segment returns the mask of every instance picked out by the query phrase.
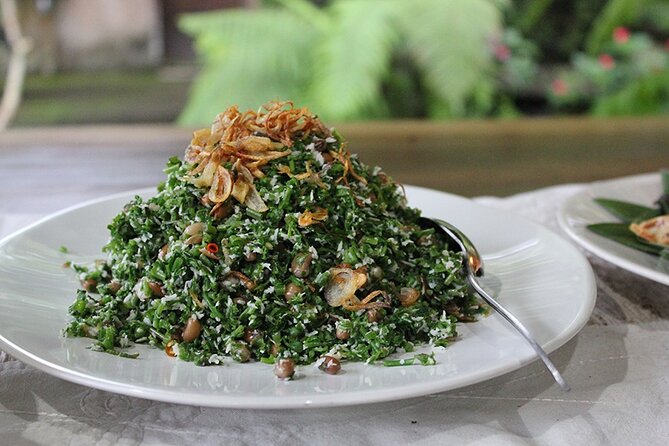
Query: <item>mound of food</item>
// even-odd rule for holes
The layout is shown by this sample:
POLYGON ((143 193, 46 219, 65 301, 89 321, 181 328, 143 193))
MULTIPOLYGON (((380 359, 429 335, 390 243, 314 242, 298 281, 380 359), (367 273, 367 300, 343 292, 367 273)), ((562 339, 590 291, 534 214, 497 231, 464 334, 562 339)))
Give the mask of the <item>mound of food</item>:
POLYGON ((94 348, 125 356, 134 342, 164 348, 167 354, 199 365, 220 364, 227 356, 241 362, 257 360, 269 363, 310 363, 328 356, 327 366, 337 370, 339 359, 374 362, 396 351, 411 351, 417 343, 444 346, 456 337, 456 321, 473 321, 483 310, 464 282, 461 253, 451 252, 439 234, 418 224, 420 212, 407 206, 403 190, 378 168, 368 168, 347 150, 345 141, 306 109, 294 108, 291 103, 269 103, 261 112, 240 112, 235 106, 218 115, 211 127, 196 131, 182 161, 172 158, 166 166, 167 179, 150 199, 135 197, 109 225, 111 236, 104 250, 108 258, 91 266, 75 266, 83 285, 70 309, 72 319, 64 333, 95 338, 94 348))

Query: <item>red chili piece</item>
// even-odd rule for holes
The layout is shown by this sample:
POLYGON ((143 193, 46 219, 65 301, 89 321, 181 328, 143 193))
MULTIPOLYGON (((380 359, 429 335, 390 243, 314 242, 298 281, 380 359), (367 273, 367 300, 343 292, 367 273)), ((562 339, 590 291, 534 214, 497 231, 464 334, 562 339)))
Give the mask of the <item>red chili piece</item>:
POLYGON ((213 254, 216 254, 219 250, 219 248, 217 244, 213 243, 209 243, 206 247, 207 251, 213 254))

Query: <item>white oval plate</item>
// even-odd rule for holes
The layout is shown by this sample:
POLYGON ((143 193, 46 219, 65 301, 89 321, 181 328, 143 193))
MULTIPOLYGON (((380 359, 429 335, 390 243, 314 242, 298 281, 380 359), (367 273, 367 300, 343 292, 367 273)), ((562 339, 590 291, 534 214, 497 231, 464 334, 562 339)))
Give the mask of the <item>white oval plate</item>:
MULTIPOLYGON (((0 241, 0 347, 21 361, 63 379, 96 388, 137 397, 193 405, 238 408, 293 408, 313 406, 339 406, 401 399, 453 389, 492 378, 519 368, 538 358, 530 346, 497 313, 473 324, 459 324, 460 339, 436 354, 438 365, 431 366, 386 367, 361 363, 344 363, 343 372, 334 376, 327 375, 312 366, 297 367, 297 379, 286 382, 275 379, 271 365, 259 363, 240 364, 228 359, 223 366, 202 367, 167 357, 162 350, 139 346, 140 359, 125 359, 87 349, 92 340, 63 338, 61 331, 68 320, 68 306, 73 302, 78 284, 72 271, 62 267, 63 261, 88 262, 101 257, 100 248, 108 238, 107 225, 135 193, 125 193, 79 205, 55 214, 0 241), (58 250, 63 245, 71 252, 65 255, 58 250)), ((422 188, 406 187, 411 205, 423 209, 424 215, 446 219, 466 232, 484 255, 486 271, 486 287, 524 323, 548 352, 553 351, 573 337, 587 321, 594 305, 596 292, 593 273, 585 257, 568 242, 542 227, 513 215, 484 207, 464 198, 422 188)), ((147 196, 153 191, 144 190, 136 193, 147 196)))
POLYGON ((669 285, 669 270, 659 262, 658 257, 631 248, 596 234, 587 229, 587 225, 597 223, 618 221, 610 213, 593 201, 596 198, 607 198, 631 202, 651 207, 661 194, 662 190, 661 178, 658 173, 625 177, 611 180, 591 183, 587 188, 571 197, 564 203, 558 213, 558 220, 560 225, 570 237, 586 249, 601 258, 622 268, 665 285, 669 285))

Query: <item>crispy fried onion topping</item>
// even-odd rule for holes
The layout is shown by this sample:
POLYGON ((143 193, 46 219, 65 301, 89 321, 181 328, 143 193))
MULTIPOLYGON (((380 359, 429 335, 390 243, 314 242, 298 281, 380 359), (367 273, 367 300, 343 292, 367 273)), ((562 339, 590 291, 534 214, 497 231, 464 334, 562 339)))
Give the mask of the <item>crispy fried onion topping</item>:
POLYGON ((330 155, 339 162, 343 165, 344 169, 342 176, 335 181, 338 183, 343 181, 346 184, 348 184, 347 176, 350 174, 354 179, 364 184, 368 184, 366 180, 355 172, 351 160, 351 154, 345 149, 343 143, 338 152, 330 151, 330 155))
POLYGON ((329 270, 330 278, 328 283, 324 291, 325 298, 330 306, 336 307, 341 306, 348 310, 355 311, 365 309, 384 307, 390 307, 389 297, 385 291, 381 290, 377 290, 370 293, 361 300, 355 295, 356 291, 362 287, 367 282, 367 274, 359 269, 353 270, 345 267, 341 268, 336 267, 329 270), (373 301, 379 296, 383 296, 383 301, 373 301))
POLYGON ((308 160, 305 164, 305 172, 298 174, 293 174, 290 167, 282 164, 277 167, 278 172, 300 181, 304 181, 315 184, 324 189, 328 188, 326 184, 322 180, 320 176, 317 172, 312 171, 311 164, 308 160))
POLYGON ((306 108, 296 109, 291 102, 273 102, 265 105, 263 110, 240 112, 235 105, 217 116, 211 127, 195 131, 192 140, 185 153, 185 161, 193 165, 186 179, 200 188, 208 188, 208 203, 215 207, 224 202, 231 196, 241 203, 258 212, 266 212, 268 208, 254 187, 254 178, 262 178, 264 174, 261 168, 269 162, 289 155, 294 140, 312 135, 322 138, 331 137, 330 131, 306 108), (229 163, 233 164, 230 171, 224 166, 229 163))
POLYGON ((313 211, 306 210, 298 217, 298 225, 301 227, 305 227, 325 221, 328 217, 328 213, 327 209, 321 208, 317 208, 313 211))

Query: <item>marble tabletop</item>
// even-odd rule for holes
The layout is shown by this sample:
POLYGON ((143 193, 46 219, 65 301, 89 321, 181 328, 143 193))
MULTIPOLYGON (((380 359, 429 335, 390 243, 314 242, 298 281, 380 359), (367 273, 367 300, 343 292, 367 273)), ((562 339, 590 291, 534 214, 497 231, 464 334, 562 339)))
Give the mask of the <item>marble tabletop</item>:
MULTIPOLYGON (((560 390, 539 361, 515 371, 485 382, 452 391, 400 401, 339 408, 299 410, 233 410, 177 405, 134 398, 69 383, 37 370, 0 352, 0 445, 104 445, 211 444, 240 445, 254 444, 301 445, 368 444, 372 445, 493 444, 575 444, 669 444, 669 288, 588 256, 597 277, 597 304, 587 325, 576 337, 550 355, 571 386, 569 394, 560 390)), ((82 157, 79 165, 72 158, 74 152, 63 150, 48 153, 48 159, 38 166, 23 162, 20 154, 0 151, 0 238, 51 212, 86 199, 154 184, 160 178, 163 152, 137 153, 151 169, 132 171, 121 176, 115 170, 114 158, 106 154, 75 152, 82 157), (7 190, 16 191, 19 182, 22 196, 7 190)), ((475 198, 479 203, 515 212, 565 236, 557 225, 556 212, 563 201, 587 185, 573 183, 550 186, 502 198, 489 196, 475 198)))

